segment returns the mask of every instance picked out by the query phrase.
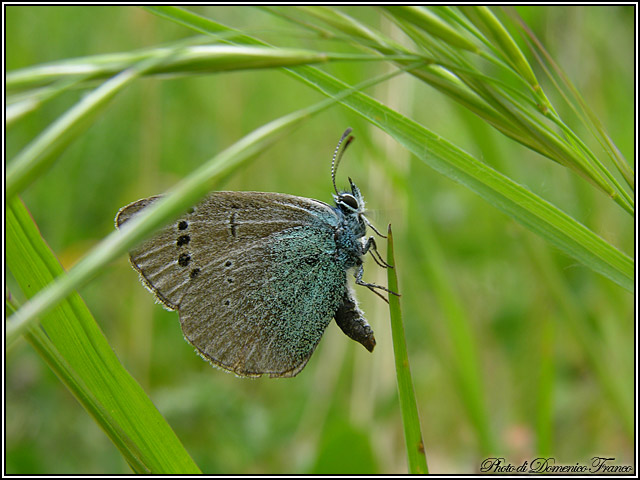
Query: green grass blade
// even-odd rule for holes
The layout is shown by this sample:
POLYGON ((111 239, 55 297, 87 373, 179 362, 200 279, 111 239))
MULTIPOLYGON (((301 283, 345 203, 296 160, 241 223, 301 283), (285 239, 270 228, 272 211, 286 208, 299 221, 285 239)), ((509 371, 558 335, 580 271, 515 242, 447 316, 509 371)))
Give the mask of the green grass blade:
MULTIPOLYGON (((41 320, 43 331, 38 326, 30 331, 28 340, 110 438, 136 473, 199 473, 199 470, 170 427, 137 383, 122 366, 81 298, 75 293, 41 320)), ((7 210, 7 258, 8 266, 24 293, 29 297, 62 274, 62 268, 41 237, 27 210, 18 198, 13 198, 7 210)))
POLYGON ((15 123, 26 115, 40 108, 43 104, 74 87, 78 85, 88 77, 84 75, 74 76, 57 81, 50 85, 24 93, 13 94, 7 97, 7 103, 5 111, 7 129, 15 123))
POLYGON ((402 6, 390 5, 381 7, 388 11, 393 15, 398 16, 408 21, 435 36, 441 39, 452 46, 477 53, 478 49, 474 44, 458 33, 438 17, 428 10, 419 6, 402 6))
POLYGON ((111 440, 121 453, 133 471, 139 474, 147 474, 152 473, 142 452, 135 443, 120 426, 118 422, 106 409, 100 401, 92 393, 72 367, 68 363, 40 327, 35 327, 25 334, 26 340, 72 393, 83 407, 90 414, 111 440))
POLYGON ((526 58, 515 42, 504 27, 494 15, 488 7, 480 6, 459 6, 462 11, 473 23, 478 28, 491 40, 491 45, 497 46, 508 63, 524 78, 534 91, 540 91, 540 87, 531 67, 526 58))
POLYGON ((122 73, 107 82, 83 99, 23 149, 7 167, 6 186, 6 195, 9 199, 22 190, 39 176, 45 169, 49 167, 58 154, 85 130, 96 116, 109 102, 114 96, 137 77, 138 73, 132 70, 122 73))
MULTIPOLYGON (((379 61, 388 60, 377 55, 320 52, 311 50, 257 46, 212 44, 183 47, 173 55, 176 47, 158 47, 139 51, 115 53, 77 58, 34 66, 7 73, 7 88, 13 90, 45 86, 62 79, 78 77, 78 71, 89 80, 103 80, 134 66, 138 62, 164 58, 172 54, 171 59, 157 63, 144 71, 144 75, 176 74, 189 75, 204 73, 213 73, 242 70, 271 68, 338 61, 372 60, 379 61)), ((212 41, 207 36, 199 41, 212 41)), ((416 59, 414 55, 408 59, 416 59)))
MULTIPOLYGON (((50 166, 60 152, 83 132, 116 94, 142 75, 158 73, 190 74, 209 72, 220 72, 253 68, 272 68, 337 60, 381 60, 380 56, 364 55, 332 54, 295 49, 284 49, 249 46, 205 45, 189 46, 180 41, 176 46, 153 49, 140 52, 112 54, 76 59, 24 69, 8 75, 8 88, 30 87, 48 84, 55 81, 62 82, 70 75, 75 80, 81 71, 85 79, 101 79, 117 74, 83 99, 23 149, 9 165, 7 173, 7 196, 11 197, 22 190, 50 166)), ((19 112, 10 111, 12 118, 36 107, 31 101, 26 103, 19 112)), ((189 41, 203 42, 203 38, 189 41)))
POLYGON ((567 104, 584 123, 609 156, 631 190, 635 192, 635 176, 633 170, 608 134, 603 125, 573 83, 551 56, 522 19, 517 18, 519 25, 529 39, 532 44, 530 49, 538 59, 538 63, 544 70, 548 78, 554 85, 567 104), (552 72, 556 75, 567 90, 566 94, 558 83, 552 72), (573 97, 573 102, 569 97, 570 93, 573 97), (550 66, 545 65, 545 60, 550 66))
MULTIPOLYGON (((398 390, 399 400, 407 450, 409 474, 429 474, 421 430, 414 388, 411 376, 402 316, 400 305, 400 297, 393 295, 389 295, 389 305, 398 390)), ((388 227, 388 235, 387 263, 395 268, 387 268, 388 278, 388 288, 394 292, 399 293, 397 277, 397 269, 394 257, 393 244, 393 238, 391 226, 388 227)))
MULTIPOLYGON (((410 35, 418 45, 428 51, 436 50, 435 62, 455 74, 478 97, 475 102, 462 101, 465 97, 456 93, 456 79, 452 76, 445 82, 434 82, 432 76, 417 70, 415 75, 469 108, 504 134, 552 160, 570 168, 604 192, 630 214, 634 214, 633 200, 591 151, 585 147, 584 142, 576 142, 578 136, 564 125, 536 79, 524 55, 505 29, 489 9, 482 7, 463 7, 465 12, 478 23, 491 41, 478 34, 485 44, 494 54, 482 52, 483 58, 512 73, 511 77, 518 83, 523 83, 528 87, 521 93, 527 95, 527 101, 516 100, 505 87, 495 82, 493 78, 484 76, 475 64, 453 49, 445 49, 424 35, 410 35), (560 127, 559 131, 550 130, 545 119, 550 119, 560 127), (447 83, 451 83, 453 87, 447 87, 447 83), (493 112, 501 112, 499 117, 493 112)), ((408 15, 397 15, 406 10, 389 8, 387 12, 391 13, 400 27, 407 31, 400 19, 406 19, 408 15)), ((422 25, 414 20, 413 25, 422 25)), ((432 66, 424 70, 433 70, 432 66)))

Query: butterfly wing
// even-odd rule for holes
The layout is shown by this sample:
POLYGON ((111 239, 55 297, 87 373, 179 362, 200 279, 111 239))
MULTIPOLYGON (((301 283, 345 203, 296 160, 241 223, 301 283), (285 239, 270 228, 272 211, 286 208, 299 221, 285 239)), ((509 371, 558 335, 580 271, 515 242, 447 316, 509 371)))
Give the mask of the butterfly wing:
MULTIPOLYGON (((178 310, 184 335, 203 357, 220 367, 243 376, 294 376, 304 367, 341 302, 346 288, 346 271, 338 261, 334 236, 339 220, 334 210, 322 202, 288 195, 256 192, 214 192, 188 213, 131 253, 131 260, 146 284, 166 307, 178 310)), ((118 226, 158 198, 152 197, 124 207, 115 219, 118 226)))

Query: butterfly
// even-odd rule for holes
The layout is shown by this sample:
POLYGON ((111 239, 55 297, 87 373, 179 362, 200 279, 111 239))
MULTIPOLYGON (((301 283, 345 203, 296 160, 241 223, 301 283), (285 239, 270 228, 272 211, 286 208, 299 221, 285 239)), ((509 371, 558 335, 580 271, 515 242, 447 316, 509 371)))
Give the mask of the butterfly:
MULTIPOLYGON (((372 352, 376 343, 372 329, 366 320, 347 281, 347 272, 353 272, 356 284, 366 286, 387 301, 375 289, 390 290, 363 281, 363 256, 369 252, 380 266, 389 267, 378 254, 374 237, 365 238, 368 226, 381 236, 365 216, 365 204, 359 188, 349 179, 350 191, 338 191, 335 181, 336 167, 353 138, 350 127, 343 134, 334 152, 331 173, 335 193, 333 206, 317 200, 279 193, 218 191, 213 192, 173 223, 130 252, 130 261, 143 283, 167 309, 178 311, 184 337, 202 357, 214 365, 243 377, 293 377, 305 367, 332 317, 345 334, 372 352)), ((115 219, 117 229, 162 196, 153 196, 132 203, 120 209, 115 219)))

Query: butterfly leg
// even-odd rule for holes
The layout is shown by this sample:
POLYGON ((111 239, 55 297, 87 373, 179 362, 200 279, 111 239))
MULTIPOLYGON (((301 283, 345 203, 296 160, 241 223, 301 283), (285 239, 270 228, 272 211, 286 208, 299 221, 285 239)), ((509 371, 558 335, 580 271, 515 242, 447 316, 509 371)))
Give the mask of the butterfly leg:
POLYGON ((367 218, 363 216, 362 218, 366 224, 368 226, 377 234, 381 237, 383 238, 387 238, 388 237, 384 235, 379 232, 372 223, 371 224, 367 218))
POLYGON ((363 246, 363 255, 369 252, 372 256, 378 265, 384 268, 394 268, 385 262, 377 250, 377 245, 373 236, 370 236, 363 246))
POLYGON ((378 285, 369 283, 363 281, 362 278, 364 271, 363 265, 361 264, 358 269, 356 275, 355 273, 356 284, 366 287, 385 301, 385 302, 389 303, 387 299, 379 293, 376 289, 380 289, 397 296, 401 296, 398 293, 394 292, 383 286, 378 285))
POLYGON ((372 352, 376 344, 373 331, 364 317, 363 312, 359 309, 352 292, 348 288, 344 295, 343 302, 334 315, 336 322, 341 329, 347 336, 363 345, 368 351, 372 352))

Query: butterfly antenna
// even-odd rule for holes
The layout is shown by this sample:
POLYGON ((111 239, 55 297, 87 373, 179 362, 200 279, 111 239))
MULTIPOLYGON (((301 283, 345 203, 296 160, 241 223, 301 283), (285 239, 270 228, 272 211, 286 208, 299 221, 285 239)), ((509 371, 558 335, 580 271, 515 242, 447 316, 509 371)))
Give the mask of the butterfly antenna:
POLYGON ((353 136, 349 137, 341 151, 340 148, 343 142, 348 135, 352 132, 352 128, 346 128, 348 129, 344 132, 335 149, 332 161, 331 173, 334 189, 337 195, 339 195, 336 184, 335 179, 335 173, 337 169, 339 163, 345 151, 350 143, 354 140, 353 136))

